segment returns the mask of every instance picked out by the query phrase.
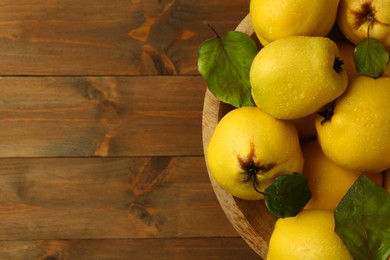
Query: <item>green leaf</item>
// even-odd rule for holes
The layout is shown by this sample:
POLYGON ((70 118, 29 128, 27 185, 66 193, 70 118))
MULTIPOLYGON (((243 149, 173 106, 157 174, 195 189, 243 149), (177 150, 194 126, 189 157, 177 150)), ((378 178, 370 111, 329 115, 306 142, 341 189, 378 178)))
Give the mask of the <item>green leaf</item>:
POLYGON ((354 57, 356 68, 359 74, 365 76, 376 78, 380 77, 386 69, 387 65, 389 61, 389 55, 383 45, 378 41, 374 39, 370 38, 366 38, 357 44, 354 51, 354 57))
POLYGON ((270 212, 276 216, 281 218, 288 217, 296 216, 304 207, 311 198, 311 194, 309 190, 308 182, 305 176, 301 174, 297 173, 291 174, 278 176, 269 187, 266 188, 264 192, 264 197, 266 206, 270 212))
POLYGON ((384 260, 388 258, 390 254, 390 197, 389 193, 366 177, 362 175, 355 182, 341 201, 335 211, 335 228, 336 232, 342 239, 356 260, 371 259, 379 259, 384 260))
POLYGON ((206 81, 209 89, 220 101, 233 105, 234 107, 251 106, 255 105, 251 95, 251 89, 249 81, 249 72, 252 62, 258 51, 256 44, 252 38, 241 32, 233 31, 228 33, 221 37, 219 35, 214 39, 208 40, 202 44, 199 50, 198 67, 200 73, 206 81))

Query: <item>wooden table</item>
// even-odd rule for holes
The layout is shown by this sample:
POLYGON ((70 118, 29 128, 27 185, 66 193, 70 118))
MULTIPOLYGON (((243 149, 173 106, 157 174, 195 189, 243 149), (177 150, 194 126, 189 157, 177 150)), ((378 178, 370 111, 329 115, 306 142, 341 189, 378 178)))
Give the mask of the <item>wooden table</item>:
POLYGON ((206 85, 197 70, 197 53, 200 43, 214 35, 204 22, 209 22, 220 34, 232 30, 248 12, 250 0, 19 0, 1 0, 0 6, 0 260, 21 259, 130 259, 134 260, 185 259, 259 259, 228 222, 213 192, 205 167, 201 136, 201 116, 206 85))

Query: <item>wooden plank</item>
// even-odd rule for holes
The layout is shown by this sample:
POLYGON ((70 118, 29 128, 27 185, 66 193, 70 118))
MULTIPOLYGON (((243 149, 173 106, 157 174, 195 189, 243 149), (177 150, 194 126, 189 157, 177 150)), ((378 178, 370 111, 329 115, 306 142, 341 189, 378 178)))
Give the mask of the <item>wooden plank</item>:
POLYGON ((0 77, 0 157, 65 157, 88 156, 118 156, 203 155, 201 135, 201 121, 204 95, 206 86, 201 76, 166 77, 153 76, 152 77, 0 77))
POLYGON ((116 0, 114 4, 111 0, 2 0, 0 6, 0 75, 192 75, 197 74, 197 50, 203 41, 214 36, 211 31, 204 23, 205 19, 221 33, 232 30, 248 12, 249 0, 178 0, 164 1, 148 0, 138 1, 116 0))
POLYGON ((237 236, 236 232, 227 220, 214 194, 206 171, 203 157, 125 157, 121 158, 41 158, 25 159, 17 158, 0 160, 0 240, 65 239, 81 239, 175 237, 190 237, 237 236))
POLYGON ((166 239, 134 239, 112 240, 56 240, 34 241, 0 241, 0 258, 10 260, 31 259, 60 260, 71 260, 75 259, 92 260, 157 260, 199 260, 212 259, 235 260, 239 259, 252 260, 259 260, 259 258, 245 243, 240 237, 230 237, 228 238, 210 238, 166 239))

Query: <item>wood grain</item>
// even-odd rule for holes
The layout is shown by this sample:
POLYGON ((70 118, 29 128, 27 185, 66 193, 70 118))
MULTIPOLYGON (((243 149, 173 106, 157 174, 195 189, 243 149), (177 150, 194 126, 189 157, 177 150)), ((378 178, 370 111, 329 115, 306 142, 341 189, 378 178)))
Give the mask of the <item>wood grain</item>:
POLYGON ((208 177, 203 156, 201 119, 206 86, 197 69, 198 48, 203 41, 215 36, 206 23, 210 24, 221 34, 233 29, 248 12, 249 0, 114 0, 1 0, 0 8, 0 259, 36 259, 45 260, 68 259, 121 259, 142 260, 161 259, 186 260, 217 259, 230 260, 259 258, 239 236, 225 216, 217 200, 208 177))
POLYGON ((204 164, 204 157, 127 157, 123 158, 68 158, 0 159, 0 240, 70 239, 80 239, 176 237, 212 237, 217 235, 221 237, 238 236, 224 215, 213 193, 204 164))
POLYGON ((252 251, 248 250, 248 247, 241 238, 198 238, 176 239, 165 238, 167 239, 138 239, 96 240, 55 240, 33 241, 6 241, 0 242, 0 259, 14 260, 27 259, 56 260, 71 260, 75 259, 92 260, 157 260, 201 260, 210 259, 233 260, 241 259, 250 260, 259 260, 259 257, 252 251))
POLYGON ((107 0, 45 0, 2 0, 0 7, 0 75, 192 75, 197 74, 197 50, 203 41, 214 35, 205 24, 206 20, 222 33, 233 29, 248 12, 249 1, 226 0, 222 2, 218 0, 169 0, 165 1, 149 0, 136 1, 122 0, 111 1, 107 0))
POLYGON ((194 76, 176 77, 155 77, 0 77, 0 157, 55 157, 96 156, 152 156, 203 155, 201 136, 201 121, 205 84, 202 78, 194 76))

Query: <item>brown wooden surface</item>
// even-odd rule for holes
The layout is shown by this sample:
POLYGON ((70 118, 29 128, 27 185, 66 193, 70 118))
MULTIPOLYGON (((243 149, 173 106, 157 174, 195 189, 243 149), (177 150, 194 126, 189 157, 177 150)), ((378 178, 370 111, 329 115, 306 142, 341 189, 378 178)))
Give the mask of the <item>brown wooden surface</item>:
POLYGON ((111 158, 68 158, 0 159, 0 167, 2 188, 0 192, 1 197, 0 214, 0 240, 47 239, 132 238, 167 237, 212 237, 216 235, 224 237, 237 235, 230 227, 210 189, 210 183, 205 171, 204 161, 202 157, 113 157, 111 158), (220 221, 211 223, 214 219, 220 221))
POLYGON ((151 76, 147 77, 0 77, 0 130, 0 141, 0 157, 26 157, 123 156, 139 156, 202 155, 201 120, 205 83, 200 76, 184 76, 176 77, 151 76))
POLYGON ((197 70, 197 51, 202 41, 214 37, 205 20, 221 33, 233 30, 248 12, 249 0, 135 0, 2 0, 0 7, 0 259, 135 259, 258 259, 257 255, 236 232, 224 214, 212 188, 204 162, 201 129, 203 102, 206 85, 197 70))
POLYGON ((203 22, 207 21, 221 32, 233 29, 249 10, 249 1, 193 0, 70 0, 2 0, 0 7, 0 66, 2 75, 80 75, 181 75, 198 74, 196 65, 197 51, 200 43, 214 34, 203 22))
POLYGON ((120 239, 98 240, 48 240, 26 241, 6 241, 0 242, 0 256, 8 260, 33 259, 51 260, 58 259, 109 260, 125 260, 129 259, 146 260, 186 260, 191 259, 195 260, 216 259, 226 260, 249 259, 258 259, 254 252, 249 250, 244 250, 247 246, 241 238, 235 237, 227 238, 185 238, 177 239, 173 238, 147 239, 120 239))

